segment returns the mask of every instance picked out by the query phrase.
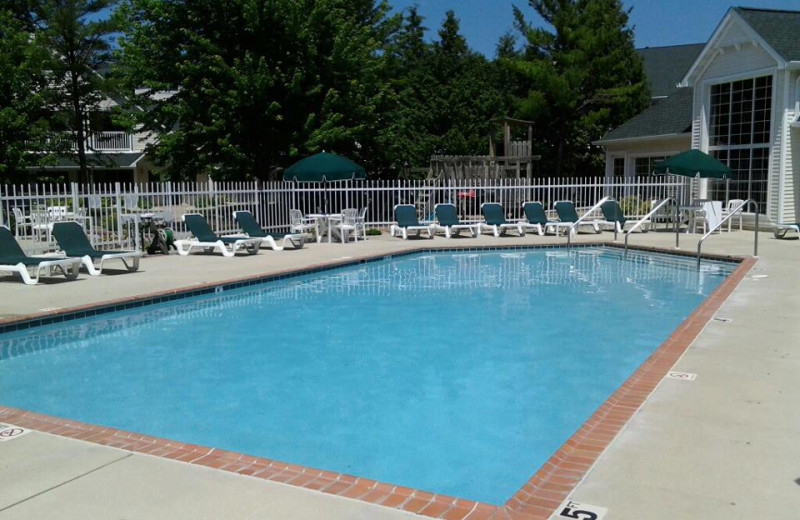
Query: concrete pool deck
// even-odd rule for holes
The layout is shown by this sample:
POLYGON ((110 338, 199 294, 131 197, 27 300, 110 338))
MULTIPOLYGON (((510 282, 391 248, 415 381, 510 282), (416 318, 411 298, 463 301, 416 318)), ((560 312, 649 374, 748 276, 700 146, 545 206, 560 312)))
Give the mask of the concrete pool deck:
MULTIPOLYGON (((777 240, 762 232, 759 262, 716 313, 732 320, 728 322, 711 321, 675 366, 675 370, 698 374, 694 381, 664 379, 571 493, 570 499, 607 508, 606 519, 641 518, 767 518, 800 508, 800 469, 792 462, 800 459, 800 449, 795 441, 800 431, 798 380, 800 361, 800 326, 796 319, 800 293, 797 274, 800 267, 800 243, 796 240, 777 240)), ((27 435, 0 444, 0 519, 55 518, 408 518, 416 515, 397 509, 124 450, 34 431, 27 435)), ((311 244, 299 251, 263 251, 258 256, 229 259, 218 256, 166 257, 144 258, 141 273, 66 281, 31 287, 7 278, 0 282, 0 317, 6 318, 208 283, 426 247, 564 244, 565 238, 526 236, 402 241, 385 236, 354 244, 311 244)), ((744 256, 752 254, 752 232, 734 232, 712 237, 705 244, 703 252, 744 256)), ((674 234, 650 233, 632 237, 631 244, 671 248, 674 244, 674 234)), ((698 235, 681 235, 681 250, 694 251, 698 235)), ((613 235, 581 235, 575 242, 609 241, 613 235)), ((466 518, 486 518, 486 511, 475 509, 466 518)))

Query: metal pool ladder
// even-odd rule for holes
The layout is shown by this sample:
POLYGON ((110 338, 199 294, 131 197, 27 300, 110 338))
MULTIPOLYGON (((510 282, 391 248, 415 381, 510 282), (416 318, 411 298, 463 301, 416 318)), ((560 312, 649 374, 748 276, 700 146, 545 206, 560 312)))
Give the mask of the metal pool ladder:
MULTIPOLYGON (((625 233, 624 257, 627 257, 628 249, 628 240, 632 232, 636 230, 646 222, 658 211, 666 204, 671 201, 674 203, 674 222, 676 241, 675 248, 679 250, 680 225, 678 215, 678 203, 676 199, 672 198, 665 198, 651 208, 650 212, 640 219, 639 222, 626 232, 625 233)), ((617 237, 616 227, 614 240, 616 241, 617 237)))
POLYGON ((721 227, 724 223, 730 219, 740 211, 750 204, 754 204, 756 209, 755 216, 754 252, 753 256, 758 258, 758 243, 759 221, 759 207, 758 203, 751 199, 746 199, 736 208, 730 211, 728 215, 723 219, 713 228, 708 231, 700 240, 697 247, 697 267, 700 268, 701 260, 701 250, 703 242, 715 231, 721 227))
POLYGON ((598 209, 605 202, 611 200, 616 200, 612 198, 614 197, 606 196, 597 203, 590 209, 581 216, 573 223, 569 227, 567 233, 567 249, 569 250, 571 246, 571 238, 573 229, 580 223, 588 216, 598 209))

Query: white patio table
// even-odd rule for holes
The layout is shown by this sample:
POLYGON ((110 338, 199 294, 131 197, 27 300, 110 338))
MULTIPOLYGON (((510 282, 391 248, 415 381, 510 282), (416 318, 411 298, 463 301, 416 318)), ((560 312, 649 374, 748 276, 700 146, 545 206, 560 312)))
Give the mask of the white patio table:
POLYGON ((320 224, 320 232, 324 235, 327 231, 328 239, 328 243, 332 243, 332 235, 334 223, 343 219, 341 213, 312 213, 305 216, 308 217, 317 219, 320 224))

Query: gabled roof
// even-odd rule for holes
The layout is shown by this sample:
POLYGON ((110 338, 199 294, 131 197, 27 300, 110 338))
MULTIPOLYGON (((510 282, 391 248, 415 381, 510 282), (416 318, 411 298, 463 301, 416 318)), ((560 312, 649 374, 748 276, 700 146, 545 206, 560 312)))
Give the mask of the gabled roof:
POLYGON ((691 131, 691 127, 693 104, 693 88, 688 88, 675 89, 671 95, 664 99, 656 100, 650 107, 607 134, 595 144, 606 144, 616 141, 630 140, 639 138, 665 136, 688 133, 691 131))
POLYGON ((704 47, 705 43, 690 44, 636 49, 643 61, 644 71, 651 89, 651 94, 655 99, 666 96, 674 91, 676 87, 704 47))
POLYGON ((743 7, 736 7, 732 9, 753 29, 763 38, 766 43, 786 61, 800 61, 800 11, 790 10, 779 10, 743 7))

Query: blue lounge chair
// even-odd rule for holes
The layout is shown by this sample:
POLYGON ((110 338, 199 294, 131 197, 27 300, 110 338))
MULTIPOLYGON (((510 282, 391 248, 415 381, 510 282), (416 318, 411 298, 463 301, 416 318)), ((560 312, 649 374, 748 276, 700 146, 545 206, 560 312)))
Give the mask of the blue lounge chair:
POLYGON ((109 260, 121 260, 128 271, 133 272, 137 271, 139 267, 139 260, 142 255, 140 251, 98 251, 91 244, 79 223, 75 222, 65 221, 53 223, 53 234, 61 249, 67 256, 80 258, 83 265, 92 276, 98 276, 102 273, 105 262, 109 260), (94 262, 99 260, 99 267, 95 267, 94 262))
POLYGON ((506 220, 504 210, 502 205, 498 203, 483 203, 481 206, 481 212, 484 217, 484 222, 480 223, 480 229, 481 233, 485 228, 491 229, 495 237, 503 236, 508 229, 515 229, 520 237, 525 235, 521 222, 511 222, 506 220))
POLYGON ((260 238, 263 244, 267 244, 272 250, 281 251, 289 244, 295 249, 299 249, 303 247, 308 236, 310 236, 306 233, 291 233, 285 234, 273 233, 269 233, 261 227, 253 215, 250 211, 234 211, 234 218, 247 236, 251 238, 260 238), (282 243, 280 246, 276 243, 276 239, 282 239, 282 243))
POLYGON ((394 206, 394 216, 397 223, 390 225, 390 235, 395 236, 400 233, 403 239, 407 241, 409 231, 415 231, 418 237, 422 231, 428 232, 429 238, 433 239, 434 233, 434 225, 420 223, 417 217, 415 206, 408 204, 399 204, 394 206))
POLYGON ((473 237, 477 237, 479 230, 481 224, 470 224, 462 223, 458 216, 457 210, 455 205, 451 203, 440 203, 435 205, 434 212, 437 222, 435 225, 436 230, 444 231, 446 238, 450 238, 454 233, 457 237, 462 230, 469 230, 473 237))
POLYGON ((0 225, 0 271, 15 272, 21 276, 25 284, 30 285, 37 284, 43 272, 49 276, 51 269, 57 269, 69 280, 75 280, 78 276, 81 263, 81 258, 37 257, 30 257, 26 255, 12 234, 9 228, 0 225), (33 268, 34 277, 29 272, 29 268, 33 268))
POLYGON ((183 219, 194 238, 178 240, 174 242, 180 256, 187 256, 193 248, 201 248, 205 250, 218 250, 226 257, 233 257, 239 249, 244 249, 251 254, 257 254, 261 242, 261 238, 225 237, 216 235, 213 231, 204 217, 199 214, 184 214, 183 219))
MULTIPOLYGON (((579 220, 579 218, 573 202, 569 201, 557 201, 555 204, 555 208, 559 218, 560 222, 569 224, 570 226, 579 220)), ((596 233, 600 233, 599 225, 594 221, 582 221, 572 229, 577 232, 579 226, 589 226, 593 228, 596 233)))

